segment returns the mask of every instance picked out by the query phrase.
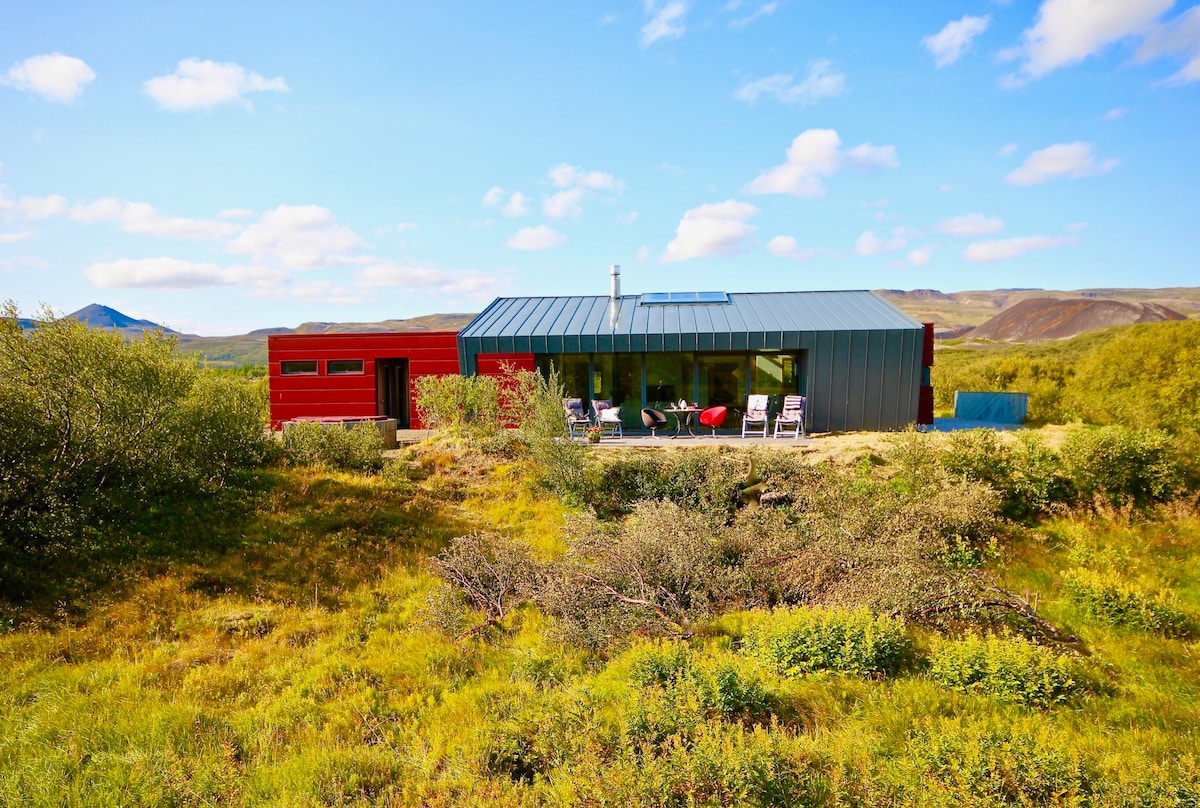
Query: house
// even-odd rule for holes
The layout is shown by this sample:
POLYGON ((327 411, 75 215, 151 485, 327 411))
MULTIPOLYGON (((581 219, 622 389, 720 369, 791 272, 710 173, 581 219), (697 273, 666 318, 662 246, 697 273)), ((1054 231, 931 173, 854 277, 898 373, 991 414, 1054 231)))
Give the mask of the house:
POLYGON ((703 407, 721 404, 743 409, 747 394, 771 395, 776 408, 784 395, 798 393, 808 396, 807 420, 810 431, 893 430, 913 423, 932 424, 933 399, 928 377, 933 360, 932 324, 921 324, 871 291, 741 293, 707 292, 620 295, 618 270, 614 266, 612 295, 604 296, 542 296, 498 298, 459 332, 281 335, 269 337, 272 424, 297 417, 390 416, 402 427, 422 427, 411 403, 414 379, 427 374, 499 374, 505 364, 524 369, 556 370, 571 397, 612 400, 628 429, 640 429, 642 407, 664 408, 682 399, 703 407))

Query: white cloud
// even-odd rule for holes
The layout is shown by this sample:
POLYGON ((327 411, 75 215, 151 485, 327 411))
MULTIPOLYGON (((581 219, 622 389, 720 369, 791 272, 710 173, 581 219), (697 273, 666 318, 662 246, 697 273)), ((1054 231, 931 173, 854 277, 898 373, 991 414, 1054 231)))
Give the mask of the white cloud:
POLYGON ((803 105, 812 105, 823 99, 840 95, 845 89, 845 75, 832 71, 832 62, 828 60, 814 60, 809 63, 809 73, 800 83, 796 83, 793 74, 776 74, 762 79, 747 81, 735 93, 735 98, 748 103, 755 103, 761 96, 768 95, 783 103, 795 103, 803 105))
POLYGON ((1010 185, 1023 186, 1041 184, 1058 177, 1065 177, 1075 179, 1108 173, 1118 164, 1118 160, 1111 158, 1098 163, 1092 154, 1093 144, 1081 142, 1073 142, 1055 145, 1033 152, 1022 165, 1005 176, 1004 181, 1010 185))
POLYGON ((1003 86, 1014 87, 1042 77, 1058 68, 1079 62, 1109 45, 1125 38, 1149 33, 1158 18, 1172 7, 1173 0, 1043 0, 1035 26, 1023 31, 1021 44, 1002 53, 1002 58, 1018 58, 1023 60, 1016 74, 1010 75, 1002 82, 1003 86))
POLYGON ((560 219, 570 217, 578 217, 584 212, 581 204, 584 188, 572 188, 555 194, 543 200, 543 211, 545 215, 553 219, 560 219))
POLYGON ((907 245, 909 237, 919 234, 905 227, 895 227, 892 232, 892 238, 885 240, 878 236, 871 230, 866 231, 857 238, 854 247, 855 254, 865 256, 875 255, 887 252, 893 252, 902 248, 907 245))
POLYGON ((645 0, 645 10, 651 17, 641 30, 641 46, 645 48, 658 41, 680 39, 686 31, 683 19, 687 11, 687 3, 682 0, 670 0, 661 4, 655 0, 645 0))
POLYGON ((1142 61, 1174 54, 1182 54, 1187 60, 1186 64, 1164 83, 1171 84, 1181 84, 1200 80, 1200 6, 1198 4, 1168 23, 1156 26, 1150 32, 1137 53, 1137 58, 1142 61))
POLYGON ((356 271, 358 286, 368 289, 385 287, 394 288, 403 288, 415 293, 432 293, 477 296, 503 287, 507 282, 503 279, 473 271, 453 271, 421 266, 404 265, 389 261, 381 261, 356 271))
POLYGON ((252 218, 256 215, 256 211, 244 208, 231 208, 218 211, 217 217, 223 219, 247 219, 252 218))
POLYGON ((598 171, 587 171, 578 167, 560 163, 550 168, 547 175, 555 186, 561 188, 581 187, 596 190, 619 190, 623 187, 623 183, 615 178, 612 174, 598 171))
POLYGON ((528 212, 528 198, 522 192, 514 192, 510 197, 507 203, 502 206, 500 210, 503 215, 510 218, 514 218, 524 215, 528 212))
POLYGON ((1032 236, 971 243, 963 252, 963 259, 974 262, 987 262, 1014 258, 1029 252, 1074 244, 1079 240, 1077 236, 1032 236))
POLYGON ((503 215, 509 218, 514 218, 524 215, 528 212, 528 197, 519 191, 509 194, 499 186, 494 186, 486 192, 482 200, 483 205, 491 207, 498 207, 503 215))
POLYGON ((1018 149, 1018 143, 1008 143, 998 149, 996 153, 996 157, 1001 158, 1005 158, 1014 155, 1018 149))
POLYGON ((940 68, 953 64, 969 49, 974 39, 987 29, 991 20, 990 16, 978 17, 967 15, 958 20, 950 22, 937 33, 923 38, 922 44, 934 58, 936 66, 940 68))
POLYGON ((789 236, 776 236, 770 240, 766 246, 767 252, 778 257, 796 260, 807 260, 818 256, 829 255, 831 251, 821 248, 808 249, 800 247, 796 239, 789 236))
POLYGON ((405 232, 418 229, 419 225, 414 222, 400 222, 395 226, 396 232, 405 232))
POLYGON ((699 206, 686 212, 676 230, 676 237, 668 245, 660 260, 664 262, 675 262, 715 254, 734 254, 743 250, 748 239, 757 229, 745 221, 761 212, 755 206, 730 199, 724 202, 699 206))
POLYGON ((544 214, 553 219, 581 216, 583 212, 582 201, 593 191, 620 191, 625 184, 609 173, 598 171, 589 171, 562 162, 551 167, 548 171, 548 177, 553 185, 562 190, 544 199, 542 207, 544 214))
POLYGON ((848 150, 840 150, 841 140, 836 130, 810 129, 797 136, 787 151, 787 162, 755 178, 747 187, 747 192, 755 194, 770 194, 785 193, 800 197, 824 197, 826 190, 820 178, 831 176, 842 167, 865 169, 881 167, 893 168, 899 165, 894 146, 879 147, 863 144, 848 150))
POLYGON ((28 238, 33 235, 33 231, 22 231, 0 232, 0 244, 10 244, 19 242, 28 238))
POLYGON ((618 215, 615 220, 618 224, 627 226, 633 224, 639 217, 639 211, 630 211, 625 213, 618 215))
POLYGON ((930 263, 936 245, 925 245, 909 252, 904 261, 911 266, 924 266, 930 263))
POLYGON ((165 257, 145 259, 123 259, 111 262, 95 263, 85 268, 84 273, 99 288, 133 288, 178 291, 226 285, 270 285, 282 282, 286 278, 282 272, 258 267, 233 267, 225 269, 211 263, 198 263, 165 257))
POLYGON ((547 225, 541 225, 534 227, 522 228, 506 242, 506 246, 513 249, 532 251, 539 251, 554 248, 565 244, 567 240, 565 236, 547 225))
POLYGON ((998 232, 1003 229, 1003 221, 999 217, 989 216, 979 213, 972 213, 942 220, 936 226, 936 230, 942 234, 958 236, 969 236, 986 234, 998 232))
POLYGON ((243 95, 253 92, 285 92, 290 90, 283 77, 268 79, 256 73, 248 72, 238 64, 188 58, 180 61, 174 73, 149 79, 143 85, 143 92, 150 96, 161 108, 174 112, 214 108, 222 104, 238 104, 249 110, 254 107, 243 95))
POLYGON ((67 199, 59 195, 50 195, 45 197, 24 197, 14 202, 0 199, 0 209, 4 209, 6 218, 17 220, 39 220, 65 214, 67 210, 67 199))
POLYGON ((1113 108, 1105 113, 1102 117, 1103 120, 1108 121, 1115 121, 1125 116, 1129 112, 1128 108, 1113 108))
POLYGON ((15 65, 4 75, 0 77, 0 83, 22 91, 38 94, 47 100, 60 103, 68 103, 75 100, 95 77, 95 73, 83 60, 58 53, 33 56, 15 65))
POLYGON ((635 253, 635 259, 639 262, 645 262, 650 260, 654 252, 647 245, 641 245, 635 253))
POLYGON ((328 209, 314 205, 281 205, 264 213, 258 221, 246 228, 228 244, 229 252, 274 258, 287 268, 310 269, 349 263, 351 254, 362 248, 363 242, 354 231, 336 223, 335 217, 328 209))
MULTIPOLYGON (((763 4, 749 14, 734 20, 730 21, 729 26, 736 29, 744 28, 757 19, 774 14, 774 12, 778 10, 779 2, 768 2, 763 4)), ((729 11, 736 10, 737 6, 730 7, 728 4, 724 10, 729 11)))
POLYGON ((238 225, 214 220, 179 217, 163 217, 151 206, 145 203, 125 202, 112 198, 104 198, 88 205, 74 205, 69 212, 70 219, 87 223, 98 221, 119 222, 124 232, 197 240, 207 240, 223 238, 232 235, 242 228, 238 225))

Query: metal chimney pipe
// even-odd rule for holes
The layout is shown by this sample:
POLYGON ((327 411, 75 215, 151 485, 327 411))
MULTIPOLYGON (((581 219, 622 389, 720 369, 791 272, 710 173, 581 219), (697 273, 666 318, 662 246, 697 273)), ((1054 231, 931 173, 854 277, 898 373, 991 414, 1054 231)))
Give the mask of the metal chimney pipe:
POLYGON ((611 276, 611 298, 615 301, 620 298, 620 266, 615 264, 611 266, 610 274, 611 276))

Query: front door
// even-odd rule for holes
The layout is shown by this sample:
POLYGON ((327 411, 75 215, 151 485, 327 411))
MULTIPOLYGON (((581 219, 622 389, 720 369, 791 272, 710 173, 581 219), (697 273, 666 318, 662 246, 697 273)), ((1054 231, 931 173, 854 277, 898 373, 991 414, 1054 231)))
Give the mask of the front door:
POLYGON ((375 359, 377 394, 377 414, 396 419, 398 428, 405 429, 410 428, 409 408, 408 359, 375 359))

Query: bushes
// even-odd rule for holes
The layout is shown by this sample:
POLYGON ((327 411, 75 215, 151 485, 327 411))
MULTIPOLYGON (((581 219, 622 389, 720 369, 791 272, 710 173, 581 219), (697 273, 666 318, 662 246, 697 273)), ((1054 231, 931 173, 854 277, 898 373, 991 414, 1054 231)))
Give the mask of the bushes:
MULTIPOLYGON (((130 538, 125 534, 136 519, 178 500, 210 495, 269 458, 273 444, 266 435, 266 397, 238 378, 215 378, 174 356, 175 340, 159 331, 129 342, 119 333, 91 329, 79 321, 44 312, 36 328, 26 332, 18 322, 15 304, 8 303, 0 317, 0 580, 12 574, 9 565, 46 571, 53 567, 40 561, 102 551, 130 538)), ((0 589, 15 594, 15 582, 0 589)))
POLYGON ((289 427, 284 434, 285 458, 293 465, 319 466, 339 470, 375 473, 383 469, 384 463, 383 456, 384 444, 382 435, 375 423, 363 422, 346 429, 339 424, 326 426, 318 422, 301 421, 289 427))
POLYGON ((1086 673, 1074 660, 1019 639, 972 636, 962 640, 941 642, 933 651, 930 667, 930 677, 947 688, 993 696, 1003 700, 1031 706, 1046 707, 1066 702, 1091 690, 1086 673))
POLYGON ((910 660, 912 646, 901 621, 884 617, 874 617, 867 610, 849 611, 817 608, 777 610, 760 616, 747 632, 744 639, 744 649, 747 654, 781 675, 792 676, 824 670, 861 674, 891 674, 910 660))
POLYGON ((1190 637, 1193 631, 1192 622, 1187 613, 1180 608, 1175 599, 1164 593, 1153 595, 1111 573, 1100 573, 1078 568, 1068 571, 1065 576, 1064 587, 1072 601, 1080 605, 1088 615, 1112 625, 1123 625, 1171 637, 1190 637))
POLYGON ((1142 507, 1171 499, 1183 481, 1179 458, 1167 433, 1155 430, 1135 431, 1115 426, 1074 433, 1068 438, 1061 451, 1062 463, 1078 494, 1086 503, 1098 496, 1119 507, 1126 504, 1142 507))

